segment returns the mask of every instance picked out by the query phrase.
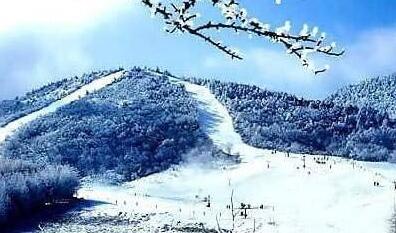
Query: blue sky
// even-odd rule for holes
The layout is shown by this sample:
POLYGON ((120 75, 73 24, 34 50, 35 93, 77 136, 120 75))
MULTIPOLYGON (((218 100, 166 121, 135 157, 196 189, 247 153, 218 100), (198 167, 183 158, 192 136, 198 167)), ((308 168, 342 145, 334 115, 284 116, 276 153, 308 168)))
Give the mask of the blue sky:
POLYGON ((270 89, 284 91, 311 98, 322 98, 344 85, 356 82, 368 77, 396 72, 396 22, 393 11, 396 7, 396 1, 382 0, 283 0, 283 4, 279 6, 274 5, 272 0, 244 0, 240 1, 247 9, 249 14, 275 26, 282 24, 286 20, 291 20, 295 30, 299 31, 303 23, 319 27, 328 34, 330 40, 347 49, 347 54, 343 58, 330 60, 331 69, 324 75, 316 77, 304 70, 294 58, 287 55, 277 46, 256 38, 250 39, 245 36, 221 35, 223 41, 241 49, 245 59, 241 61, 233 61, 208 45, 199 40, 188 35, 169 35, 162 31, 163 26, 159 19, 151 19, 148 11, 143 8, 137 0, 16 0, 0 2, 0 99, 11 98, 50 81, 100 69, 116 68, 120 66, 129 67, 136 65, 165 68, 178 75, 188 75, 249 83, 270 89))

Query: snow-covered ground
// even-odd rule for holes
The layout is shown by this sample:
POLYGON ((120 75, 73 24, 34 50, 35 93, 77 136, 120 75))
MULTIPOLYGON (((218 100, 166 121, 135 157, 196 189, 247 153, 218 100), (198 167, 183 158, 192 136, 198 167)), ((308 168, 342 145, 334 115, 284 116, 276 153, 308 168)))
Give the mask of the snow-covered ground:
MULTIPOLYGON (((184 84, 200 104, 201 124, 216 144, 228 151, 241 156, 242 163, 234 165, 218 164, 208 161, 198 161, 177 166, 172 169, 137 180, 121 186, 94 185, 80 190, 79 196, 88 199, 106 201, 113 204, 101 206, 97 209, 101 214, 116 215, 122 213, 126 215, 133 213, 150 214, 155 213, 146 223, 141 232, 152 232, 158 226, 169 224, 174 226, 200 222, 205 223, 207 227, 216 228, 218 224, 223 228, 232 228, 231 210, 227 208, 233 190, 234 206, 239 207, 241 203, 251 204, 253 208, 263 206, 263 209, 248 210, 246 219, 240 216, 239 209, 235 224, 236 232, 255 232, 306 233, 355 232, 359 233, 388 232, 389 222, 394 206, 394 196, 393 177, 396 177, 396 166, 388 163, 364 163, 331 157, 325 160, 325 164, 319 164, 314 160, 322 156, 305 156, 306 168, 303 168, 303 155, 278 153, 274 154, 270 151, 254 148, 243 143, 240 137, 234 130, 231 118, 225 107, 220 104, 207 88, 177 80, 171 80, 184 84), (210 208, 203 200, 210 195, 210 208), (380 187, 374 187, 373 181, 379 181, 380 187)), ((90 214, 95 214, 95 210, 90 214)))
MULTIPOLYGON (((238 164, 231 164, 216 160, 197 160, 176 166, 164 172, 156 174, 119 186, 88 183, 78 192, 78 196, 90 200, 97 200, 105 203, 90 208, 78 213, 79 217, 88 221, 85 225, 80 222, 73 223, 73 219, 64 224, 47 225, 42 229, 47 232, 156 232, 166 228, 166 224, 173 230, 198 223, 204 223, 206 227, 215 228, 219 225, 223 228, 233 228, 231 211, 228 207, 232 192, 236 215, 235 232, 254 232, 305 233, 330 233, 334 232, 359 233, 388 232, 389 225, 388 220, 392 214, 395 201, 393 180, 396 176, 396 166, 388 163, 372 163, 358 162, 332 157, 324 160, 325 164, 318 164, 315 159, 321 156, 305 156, 305 169, 302 155, 277 153, 252 147, 243 143, 240 136, 234 130, 231 117, 225 108, 207 88, 178 80, 173 78, 171 81, 183 84, 198 102, 200 106, 200 125, 218 146, 227 152, 240 155, 242 162, 238 164), (252 207, 263 207, 248 211, 246 218, 240 215, 240 203, 251 204, 252 207), (374 187, 373 181, 379 181, 380 187, 374 187), (210 196, 210 207, 205 200, 210 196), (109 218, 119 220, 110 222, 109 218)), ((51 112, 83 96, 87 93, 104 87, 116 80, 122 78, 122 71, 97 80, 66 97, 39 111, 13 122, 0 130, 0 141, 19 127, 43 115, 51 112)))
POLYGON ((54 102, 48 106, 43 108, 42 109, 27 115, 16 120, 11 122, 5 126, 0 128, 0 143, 2 142, 17 129, 22 126, 36 119, 41 116, 54 112, 59 108, 66 105, 87 95, 88 93, 99 90, 105 87, 122 78, 124 71, 120 71, 115 73, 105 76, 95 80, 88 84, 75 91, 63 98, 59 100, 54 102))

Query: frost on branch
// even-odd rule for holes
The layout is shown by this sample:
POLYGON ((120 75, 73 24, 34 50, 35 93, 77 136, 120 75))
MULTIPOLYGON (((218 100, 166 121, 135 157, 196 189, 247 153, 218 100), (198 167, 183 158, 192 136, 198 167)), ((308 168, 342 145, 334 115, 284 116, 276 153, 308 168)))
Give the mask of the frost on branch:
MULTIPOLYGON (((234 59, 243 59, 237 50, 233 49, 217 40, 213 36, 213 32, 221 30, 238 33, 242 32, 252 36, 256 36, 266 38, 274 43, 282 45, 285 49, 287 53, 297 57, 303 66, 316 74, 326 71, 330 67, 327 65, 321 68, 315 67, 310 57, 311 54, 319 54, 336 57, 344 55, 344 50, 336 51, 336 43, 325 44, 326 34, 322 32, 316 27, 311 28, 305 24, 298 33, 291 32, 292 26, 291 22, 287 21, 282 25, 272 29, 269 24, 262 22, 258 19, 248 16, 246 9, 242 8, 239 3, 235 0, 177 0, 178 4, 171 1, 161 2, 150 0, 142 0, 142 3, 150 9, 153 16, 160 16, 166 23, 165 31, 169 33, 186 33, 197 36, 234 59), (210 19, 204 20, 196 10, 198 2, 206 2, 221 12, 223 20, 218 22, 210 19)), ((281 0, 275 0, 275 4, 281 4, 281 0)))

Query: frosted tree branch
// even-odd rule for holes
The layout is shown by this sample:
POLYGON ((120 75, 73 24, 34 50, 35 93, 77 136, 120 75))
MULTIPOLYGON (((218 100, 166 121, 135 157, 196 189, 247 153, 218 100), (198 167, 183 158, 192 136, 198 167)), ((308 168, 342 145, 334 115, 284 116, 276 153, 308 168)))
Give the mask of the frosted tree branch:
MULTIPOLYGON (((152 0, 142 0, 143 4, 150 9, 153 16, 158 16, 162 18, 166 24, 165 31, 169 33, 187 33, 202 39, 227 55, 234 59, 242 59, 242 55, 237 50, 230 47, 215 39, 212 33, 221 30, 233 32, 238 34, 242 32, 250 36, 254 36, 266 38, 272 42, 283 46, 288 54, 295 56, 305 68, 317 74, 324 72, 329 68, 327 65, 322 68, 316 68, 310 56, 312 54, 321 54, 325 56, 329 56, 338 57, 344 55, 344 50, 337 50, 334 42, 330 44, 326 44, 326 34, 319 31, 318 27, 309 28, 309 26, 305 24, 298 33, 291 33, 291 24, 288 20, 281 27, 271 28, 269 24, 264 23, 257 19, 250 17, 245 9, 241 7, 237 0, 177 0, 178 4, 171 2, 173 1, 160 2, 152 0), (199 19, 201 15, 195 11, 199 2, 207 2, 220 11, 223 18, 222 22, 213 22, 213 20, 203 20, 199 19)), ((275 0, 275 4, 281 4, 281 0, 275 0)))

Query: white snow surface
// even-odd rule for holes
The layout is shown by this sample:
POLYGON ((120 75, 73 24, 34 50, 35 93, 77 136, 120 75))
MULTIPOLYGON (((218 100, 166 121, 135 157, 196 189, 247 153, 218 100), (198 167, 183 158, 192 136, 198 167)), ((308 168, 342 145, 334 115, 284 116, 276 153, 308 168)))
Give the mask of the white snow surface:
POLYGON ((41 109, 11 122, 3 127, 0 128, 0 143, 2 142, 9 136, 13 133, 20 127, 40 117, 50 113, 54 112, 61 107, 69 104, 76 100, 77 100, 85 96, 89 93, 99 90, 113 83, 118 80, 123 78, 124 71, 120 71, 115 73, 102 77, 93 81, 59 100, 54 102, 48 106, 41 109))
POLYGON ((112 203, 94 208, 90 214, 96 215, 104 213, 110 215, 137 213, 157 213, 147 221, 144 229, 140 229, 139 232, 154 232, 157 226, 169 224, 174 226, 200 222, 211 228, 217 228, 216 216, 220 227, 232 229, 231 211, 225 207, 230 204, 231 194, 234 190, 234 206, 239 207, 242 202, 254 207, 263 205, 263 209, 249 211, 246 219, 238 215, 235 222, 235 232, 254 232, 305 233, 355 233, 389 232, 389 220, 392 214, 395 201, 393 179, 396 175, 396 166, 388 163, 373 163, 359 162, 333 157, 329 157, 325 164, 319 164, 313 159, 324 156, 306 155, 306 169, 303 168, 303 155, 278 153, 252 147, 243 143, 240 136, 235 132, 230 115, 224 107, 207 88, 175 79, 171 81, 183 84, 198 102, 200 106, 201 126, 215 143, 226 151, 240 155, 242 160, 240 164, 229 165, 216 161, 205 160, 185 163, 161 173, 151 175, 120 186, 92 184, 81 189, 77 195, 86 199, 102 201, 112 203), (210 195, 211 206, 207 207, 203 199, 210 195), (373 181, 379 181, 380 187, 374 187, 373 181))
MULTIPOLYGON (((157 232, 159 226, 166 224, 174 226, 181 226, 191 223, 204 223, 207 227, 216 228, 218 224, 223 228, 232 229, 231 210, 226 208, 233 190, 234 206, 239 207, 241 202, 255 206, 263 205, 263 209, 249 211, 246 219, 238 215, 235 222, 235 232, 254 232, 303 233, 367 233, 380 233, 389 231, 388 219, 392 216, 395 200, 393 180, 396 176, 396 165, 388 163, 373 163, 359 162, 333 157, 329 157, 325 164, 317 164, 314 159, 322 156, 306 155, 306 168, 302 168, 304 155, 275 153, 246 145, 233 127, 232 119, 227 110, 206 87, 197 85, 171 78, 172 82, 182 84, 199 103, 200 125, 218 147, 229 153, 239 155, 243 161, 239 164, 229 164, 211 158, 192 161, 176 166, 164 172, 151 175, 119 186, 91 183, 85 185, 78 191, 78 197, 107 203, 82 212, 81 215, 96 216, 134 216, 134 214, 153 214, 145 220, 144 227, 140 226, 137 232, 157 232), (203 199, 210 195, 211 206, 207 207, 203 199), (373 181, 379 181, 380 187, 374 187, 373 181)), ((51 105, 17 120, 0 129, 0 143, 21 126, 72 102, 83 97, 88 93, 102 88, 124 77, 121 71, 94 81, 51 105)), ((74 231, 66 228, 65 233, 74 231)))

